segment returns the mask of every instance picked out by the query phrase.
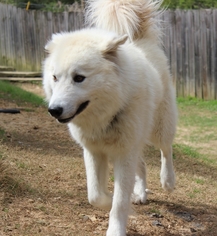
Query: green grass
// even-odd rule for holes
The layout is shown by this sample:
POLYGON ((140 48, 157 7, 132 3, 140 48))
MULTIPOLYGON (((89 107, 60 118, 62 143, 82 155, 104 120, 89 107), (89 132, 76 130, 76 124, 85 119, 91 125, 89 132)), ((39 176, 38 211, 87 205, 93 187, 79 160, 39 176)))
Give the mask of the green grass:
POLYGON ((187 193, 187 197, 188 195, 190 199, 191 198, 192 200, 192 198, 196 198, 198 194, 200 194, 201 192, 202 191, 196 188, 194 189, 193 190, 193 191, 189 193, 187 193))
POLYGON ((187 145, 181 144, 175 144, 173 145, 174 149, 175 149, 181 153, 182 153, 187 156, 189 157, 198 159, 202 157, 202 155, 195 149, 187 145))
POLYGON ((205 180, 197 178, 196 180, 195 178, 195 182, 200 185, 203 185, 205 182, 205 180))
POLYGON ((28 168, 28 166, 23 162, 18 162, 20 161, 16 162, 16 164, 18 168, 27 170, 28 168))
POLYGON ((151 213, 157 214, 160 215, 161 213, 156 207, 152 207, 149 211, 151 213))
POLYGON ((0 126, 0 139, 4 137, 5 132, 0 126))
POLYGON ((189 97, 187 98, 178 98, 177 103, 179 111, 179 120, 177 136, 179 139, 178 144, 175 144, 174 147, 177 151, 181 152, 188 157, 195 158, 209 165, 217 165, 217 160, 213 154, 215 148, 214 144, 217 139, 217 100, 207 101, 203 101, 205 100, 189 97))
POLYGON ((8 190, 6 191, 15 196, 20 196, 30 194, 34 195, 34 194, 38 191, 33 188, 32 187, 31 185, 27 183, 22 179, 16 178, 12 178, 14 177, 7 174, 1 178, 0 179, 0 186, 5 189, 6 189, 8 190))
POLYGON ((111 176, 110 178, 111 182, 114 182, 114 176, 111 176))
POLYGON ((44 99, 32 93, 26 91, 14 85, 9 82, 5 81, 0 81, 0 98, 1 98, 8 101, 15 102, 19 105, 23 105, 23 103, 29 103, 35 106, 42 106, 45 104, 44 99))
POLYGON ((187 145, 183 144, 175 144, 173 145, 174 151, 175 149, 178 153, 182 153, 182 155, 187 156, 189 158, 197 159, 198 160, 203 162, 207 164, 212 164, 216 162, 215 160, 211 159, 210 159, 205 155, 200 153, 197 149, 187 145))
POLYGON ((179 97, 181 98, 177 98, 177 103, 180 109, 184 108, 185 109, 190 107, 198 109, 203 109, 209 111, 216 111, 217 113, 217 100, 213 100, 207 101, 201 99, 190 97, 185 98, 179 97))
POLYGON ((174 144, 173 146, 174 150, 175 150, 179 153, 181 153, 189 158, 193 158, 198 160, 206 164, 210 165, 217 164, 217 160, 216 159, 212 159, 207 156, 209 155, 201 154, 198 150, 198 149, 192 147, 184 144, 174 144))
POLYGON ((204 100, 188 97, 190 98, 178 98, 177 101, 178 106, 179 110, 179 126, 182 127, 188 128, 189 126, 189 133, 191 137, 191 139, 197 140, 199 139, 203 139, 200 141, 205 141, 205 142, 212 139, 216 140, 217 138, 216 132, 217 130, 217 101, 211 100, 213 101, 202 101, 204 100))

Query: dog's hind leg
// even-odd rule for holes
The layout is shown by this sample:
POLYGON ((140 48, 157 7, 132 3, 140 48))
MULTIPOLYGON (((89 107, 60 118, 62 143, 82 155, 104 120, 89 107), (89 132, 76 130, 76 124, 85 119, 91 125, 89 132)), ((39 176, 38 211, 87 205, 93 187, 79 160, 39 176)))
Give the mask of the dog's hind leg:
POLYGON ((161 170, 160 174, 161 182, 163 189, 164 189, 170 192, 174 190, 175 184, 175 176, 173 167, 172 150, 172 146, 171 146, 167 148, 162 148, 161 151, 161 170))
POLYGON ((177 116, 177 112, 175 94, 173 90, 172 85, 165 95, 164 99, 157 110, 153 129, 151 139, 151 143, 156 147, 161 149, 161 170, 160 175, 162 187, 166 190, 170 192, 174 189, 175 185, 175 176, 173 166, 172 145, 176 130, 177 116))
POLYGON ((106 156, 101 153, 94 153, 94 154, 85 149, 84 150, 84 157, 86 172, 87 177, 88 199, 90 203, 94 206, 107 210, 110 210, 112 205, 112 195, 108 192, 107 188, 108 176, 108 160, 107 156, 106 156))
POLYGON ((131 197, 131 201, 135 204, 143 204, 145 203, 147 199, 146 186, 146 165, 143 159, 141 158, 139 158, 137 166, 137 169, 135 179, 134 189, 131 197))

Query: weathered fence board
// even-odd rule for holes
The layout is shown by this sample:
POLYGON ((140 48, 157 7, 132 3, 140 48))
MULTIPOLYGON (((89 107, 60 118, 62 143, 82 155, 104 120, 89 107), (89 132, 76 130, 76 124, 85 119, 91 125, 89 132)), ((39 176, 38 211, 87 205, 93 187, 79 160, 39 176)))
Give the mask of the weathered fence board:
MULTIPOLYGON (((163 21, 163 34, 162 39, 164 47, 170 66, 174 84, 176 86, 177 96, 194 96, 206 99, 217 99, 217 8, 210 10, 190 10, 186 11, 180 10, 167 10, 157 17, 163 21)), ((53 33, 68 31, 73 31, 82 28, 84 24, 82 11, 57 13, 34 11, 27 11, 13 6, 0 3, 0 64, 14 67, 18 70, 37 71, 41 71, 41 66, 45 55, 44 46, 51 37, 53 33)))
POLYGON ((188 20, 189 34, 189 38, 190 39, 186 40, 188 44, 188 48, 192 50, 189 50, 189 62, 188 66, 189 70, 189 90, 188 95, 193 96, 191 97, 195 96, 195 65, 194 61, 195 55, 195 50, 194 43, 192 47, 192 42, 194 42, 194 36, 195 38, 194 29, 194 16, 192 11, 188 11, 188 20))
POLYGON ((183 24, 182 20, 181 11, 177 10, 175 15, 176 19, 175 17, 176 23, 175 21, 176 27, 176 32, 175 30, 176 36, 177 41, 176 39, 177 46, 176 44, 177 50, 177 81, 176 85, 177 93, 178 96, 183 96, 184 94, 184 88, 183 90, 184 83, 182 73, 183 75, 183 51, 182 46, 183 48, 182 35, 182 28, 183 24))
POLYGON ((217 10, 216 10, 214 11, 213 12, 213 18, 212 16, 213 22, 213 26, 212 33, 213 31, 212 44, 212 76, 214 84, 215 89, 214 93, 215 95, 215 99, 217 99, 217 10))

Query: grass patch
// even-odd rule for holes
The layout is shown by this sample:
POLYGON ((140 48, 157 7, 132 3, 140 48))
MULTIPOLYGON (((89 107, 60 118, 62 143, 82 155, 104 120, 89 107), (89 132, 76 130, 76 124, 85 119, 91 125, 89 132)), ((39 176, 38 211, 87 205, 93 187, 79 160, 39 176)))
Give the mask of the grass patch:
POLYGON ((192 200, 192 198, 196 198, 198 194, 199 195, 201 192, 202 191, 196 188, 194 189, 193 190, 193 191, 189 193, 187 193, 187 197, 188 195, 190 199, 191 198, 192 200))
POLYGON ((29 103, 35 106, 41 106, 45 105, 44 99, 34 94, 24 90, 14 85, 9 82, 5 81, 0 81, 0 98, 11 102, 15 102, 19 105, 23 104, 24 103, 29 103))
POLYGON ((187 156, 193 158, 197 158, 197 159, 201 158, 202 155, 193 148, 187 145, 181 144, 175 144, 173 145, 174 149, 175 149, 180 153, 182 153, 187 156))
POLYGON ((20 196, 27 195, 27 193, 33 195, 38 191, 34 189, 28 184, 23 180, 17 178, 15 179, 9 175, 7 174, 0 179, 0 184, 1 188, 8 192, 9 193, 14 196, 20 196))
POLYGON ((204 115, 206 114, 196 114, 192 112, 192 114, 183 114, 183 115, 180 120, 184 125, 189 126, 194 126, 196 125, 202 128, 204 128, 217 127, 217 119, 216 114, 214 117, 214 113, 212 117, 208 117, 204 115))
POLYGON ((207 155, 205 155, 200 153, 194 148, 184 144, 175 144, 173 145, 174 149, 175 150, 179 153, 181 153, 189 158, 193 158, 201 161, 209 165, 217 164, 217 160, 208 158, 207 155))
POLYGON ((160 210, 155 207, 153 207, 148 211, 151 213, 157 214, 160 215, 162 213, 159 211, 160 210))
POLYGON ((202 185, 205 183, 205 180, 198 178, 196 178, 195 181, 197 184, 202 185))
POLYGON ((3 136, 4 138, 5 132, 0 126, 0 137, 2 140, 3 136))
POLYGON ((114 176, 111 176, 110 178, 111 182, 114 182, 114 176))
POLYGON ((208 128, 210 130, 211 127, 216 127, 217 129, 217 101, 215 100, 209 101, 205 101, 201 99, 193 98, 190 97, 186 98, 177 98, 177 102, 179 110, 179 121, 181 125, 190 126, 196 126, 200 129, 208 128))
POLYGON ((177 103, 180 108, 185 108, 191 106, 195 108, 204 109, 210 111, 217 111, 217 100, 213 100, 207 101, 201 99, 190 97, 184 98, 181 97, 177 98, 177 103))
POLYGON ((179 144, 183 143, 188 145, 178 147, 183 149, 185 153, 190 154, 190 156, 198 156, 199 152, 206 155, 202 157, 206 163, 217 163, 214 151, 217 138, 217 101, 211 100, 213 101, 205 101, 201 99, 194 98, 188 97, 190 98, 178 98, 177 102, 179 110, 179 120, 177 136, 179 144), (208 160, 207 156, 211 157, 208 160), (190 146, 195 148, 190 148, 190 146))
POLYGON ((28 166, 23 162, 17 162, 16 164, 18 168, 27 170, 28 168, 28 166))

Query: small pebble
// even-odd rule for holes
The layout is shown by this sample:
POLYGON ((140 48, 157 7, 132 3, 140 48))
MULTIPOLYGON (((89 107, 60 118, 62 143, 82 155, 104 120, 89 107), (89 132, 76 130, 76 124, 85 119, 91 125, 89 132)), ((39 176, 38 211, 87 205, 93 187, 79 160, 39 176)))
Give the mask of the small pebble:
POLYGON ((153 221, 152 224, 154 226, 163 226, 160 221, 153 221))
POLYGON ((85 223, 88 219, 89 221, 89 217, 85 215, 83 218, 83 220, 85 223))

